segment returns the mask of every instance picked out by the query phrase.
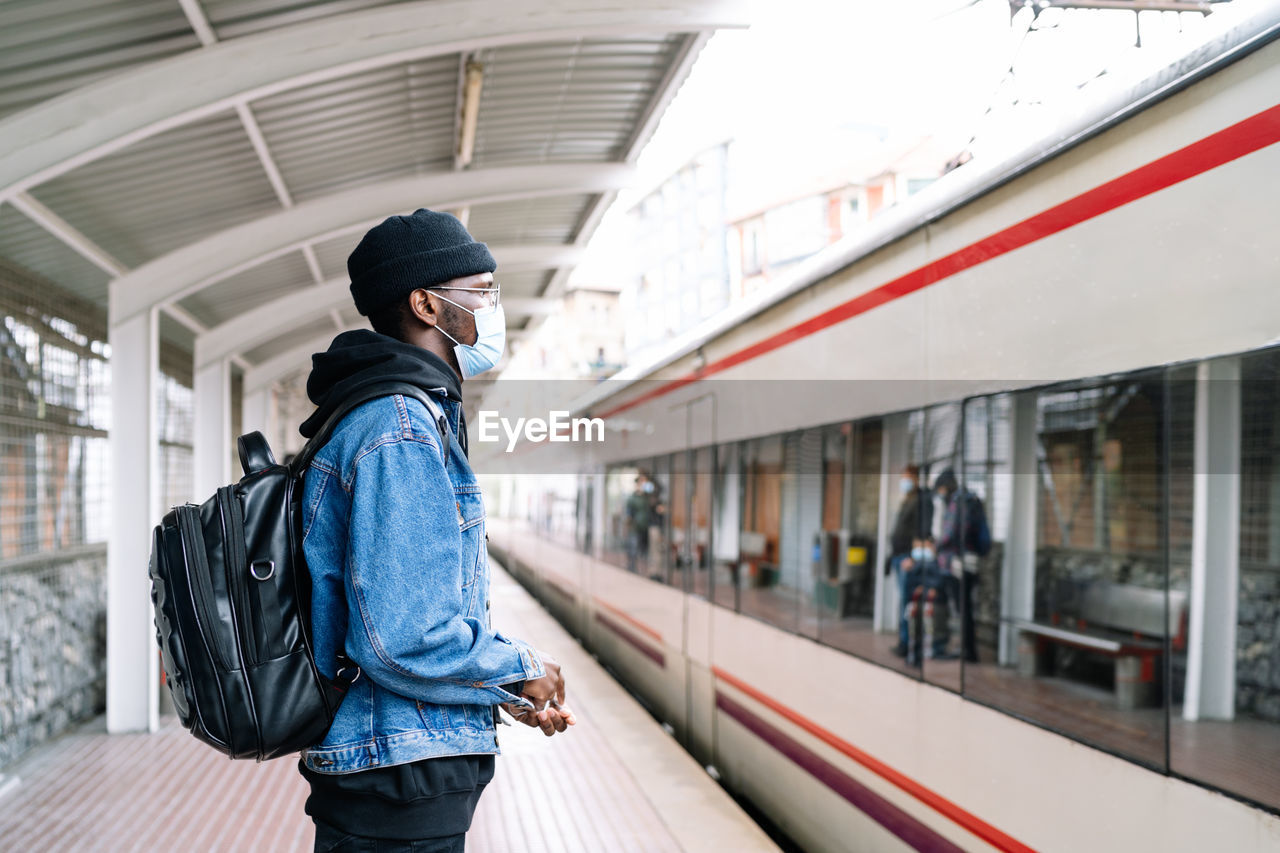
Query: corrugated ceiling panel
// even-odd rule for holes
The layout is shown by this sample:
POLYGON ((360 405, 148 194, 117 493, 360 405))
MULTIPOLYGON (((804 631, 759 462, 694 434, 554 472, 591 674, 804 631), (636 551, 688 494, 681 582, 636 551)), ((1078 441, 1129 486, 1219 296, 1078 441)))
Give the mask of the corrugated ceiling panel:
POLYGON ((107 304, 109 276, 17 210, 7 205, 0 205, 0 258, 22 269, 54 282, 82 299, 103 306, 107 304))
POLYGON ((390 5, 403 0, 322 0, 318 2, 301 2, 297 0, 202 0, 202 5, 219 38, 230 39, 270 29, 288 26, 324 17, 385 5, 390 5))
MULTIPOLYGON (((254 364, 259 364, 296 346, 303 344, 308 340, 331 331, 336 337, 337 331, 331 319, 326 317, 296 328, 244 354, 245 359, 254 364)), ((305 366, 301 362, 299 367, 305 366)))
MULTIPOLYGON (((567 243, 573 240, 576 230, 595 196, 587 194, 570 195, 538 198, 472 206, 468 228, 476 239, 491 245, 533 243, 567 243)), ((499 269, 503 260, 498 257, 499 269)))
POLYGON ((281 208, 237 115, 226 113, 154 136, 118 153, 104 157, 36 188, 33 194, 72 225, 127 266, 135 266, 224 229, 281 208))
POLYGON ((477 58, 485 67, 474 164, 491 166, 520 162, 599 161, 619 158, 678 51, 683 36, 675 35, 667 37, 561 42, 481 50, 477 58))
POLYGON ((181 305, 207 325, 214 326, 285 294, 311 286, 314 282, 302 252, 296 251, 279 257, 212 285, 182 301, 181 305))
POLYGON ((346 278, 348 274, 346 264, 347 258, 362 238, 363 232, 344 235, 321 243, 317 243, 313 246, 322 270, 327 278, 346 278))
POLYGON ((176 0, 9 0, 0 3, 0 116, 10 114, 108 75, 201 46, 176 0))
POLYGON ((252 107, 273 155, 295 200, 304 200, 362 184, 451 167, 455 128, 457 57, 451 55, 378 70, 287 92, 255 103, 252 107))

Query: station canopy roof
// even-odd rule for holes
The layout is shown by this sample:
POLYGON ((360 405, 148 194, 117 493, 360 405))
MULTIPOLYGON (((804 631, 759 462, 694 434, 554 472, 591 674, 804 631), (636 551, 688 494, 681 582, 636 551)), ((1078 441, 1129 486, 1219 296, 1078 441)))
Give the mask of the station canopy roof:
POLYGON ((163 336, 193 351, 196 368, 230 357, 258 387, 297 370, 339 330, 363 325, 350 300, 344 259, 367 228, 387 216, 423 207, 453 211, 495 252, 509 327, 516 333, 547 310, 615 194, 633 178, 631 166, 712 31, 748 24, 744 3, 725 0, 527 0, 320 0, 10 0, 0 4, 0 264, 37 285, 46 280, 107 311, 115 323, 160 306, 163 336))

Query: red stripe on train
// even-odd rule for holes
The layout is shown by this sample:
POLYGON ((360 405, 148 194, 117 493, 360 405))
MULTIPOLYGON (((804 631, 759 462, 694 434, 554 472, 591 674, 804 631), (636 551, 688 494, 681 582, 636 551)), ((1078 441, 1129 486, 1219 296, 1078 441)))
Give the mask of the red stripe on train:
POLYGON ((913 779, 861 750, 809 719, 718 667, 711 667, 717 678, 763 705, 856 762, 917 799, 963 828, 1005 853, 1035 853, 1034 849, 1020 842, 913 779))
POLYGON ((725 370, 922 289, 954 275, 1079 224, 1280 141, 1280 105, 1277 105, 934 261, 679 378, 667 382, 596 416, 610 417, 696 381, 725 370))

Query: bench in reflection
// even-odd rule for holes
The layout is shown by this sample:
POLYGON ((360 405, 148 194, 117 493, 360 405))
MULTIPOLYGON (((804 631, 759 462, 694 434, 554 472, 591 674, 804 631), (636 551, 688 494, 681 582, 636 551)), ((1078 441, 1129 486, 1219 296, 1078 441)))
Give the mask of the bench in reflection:
POLYGON ((1167 610, 1165 590, 1095 580, 1091 581, 1059 581, 1048 621, 1013 620, 1019 635, 1018 669, 1021 675, 1029 677, 1051 674, 1054 668, 1054 646, 1068 646, 1114 660, 1114 691, 1117 708, 1127 710, 1159 704, 1157 666, 1164 652, 1166 635, 1171 637, 1173 650, 1185 649, 1187 592, 1169 591, 1167 610))

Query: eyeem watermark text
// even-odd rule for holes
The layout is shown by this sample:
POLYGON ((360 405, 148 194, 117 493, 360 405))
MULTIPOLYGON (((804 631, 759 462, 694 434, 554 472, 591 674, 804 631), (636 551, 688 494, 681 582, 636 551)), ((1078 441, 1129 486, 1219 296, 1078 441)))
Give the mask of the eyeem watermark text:
POLYGON ((602 418, 570 418, 567 410, 549 412, 549 419, 519 417, 513 423, 493 410, 481 410, 478 414, 478 440, 482 442, 496 442, 502 440, 502 433, 506 436, 507 445, 504 451, 510 453, 521 439, 536 443, 547 441, 555 442, 604 441, 605 424, 602 418))

